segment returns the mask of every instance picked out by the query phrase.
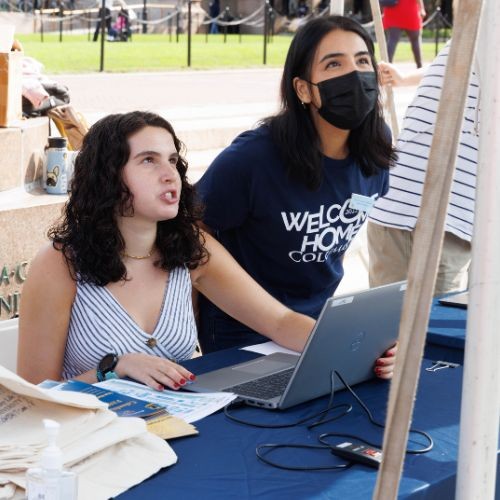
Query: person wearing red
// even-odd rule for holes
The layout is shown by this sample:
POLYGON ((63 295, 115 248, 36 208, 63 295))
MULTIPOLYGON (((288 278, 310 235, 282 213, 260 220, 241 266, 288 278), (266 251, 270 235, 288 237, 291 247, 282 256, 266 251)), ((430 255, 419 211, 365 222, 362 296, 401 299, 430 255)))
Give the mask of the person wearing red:
POLYGON ((422 67, 421 44, 422 20, 426 14, 423 0, 399 0, 396 5, 383 8, 383 26, 386 33, 389 62, 393 61, 394 54, 401 35, 401 30, 405 31, 410 41, 412 50, 417 67, 418 68, 422 67))

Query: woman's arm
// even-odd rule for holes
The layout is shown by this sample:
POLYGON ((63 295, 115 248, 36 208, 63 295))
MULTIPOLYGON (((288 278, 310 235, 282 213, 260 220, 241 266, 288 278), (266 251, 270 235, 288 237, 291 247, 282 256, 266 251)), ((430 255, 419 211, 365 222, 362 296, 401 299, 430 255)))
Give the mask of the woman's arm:
POLYGON ((68 329, 71 311, 76 291, 76 287, 62 253, 54 249, 51 245, 47 245, 37 255, 31 263, 26 281, 21 295, 17 368, 19 375, 33 383, 38 383, 46 379, 60 380, 61 376, 68 329))
POLYGON ((425 72, 425 68, 420 68, 406 75, 401 74, 395 65, 385 62, 379 62, 378 67, 379 79, 382 86, 388 85, 395 86, 410 86, 419 84, 425 72))
MULTIPOLYGON (((208 234, 205 234, 206 242, 206 247, 210 255, 208 262, 191 271, 193 286, 206 296, 216 305, 225 312, 251 328, 281 345, 296 351, 302 351, 315 323, 313 319, 305 315, 297 313, 289 309, 275 299, 251 278, 239 265, 224 247, 208 234)), ((379 378, 390 379, 393 371, 397 345, 384 353, 382 357, 377 360, 374 371, 379 378)))
MULTIPOLYGON (((39 383, 46 379, 61 380, 63 363, 72 307, 76 292, 76 284, 72 278, 62 253, 56 250, 50 245, 41 250, 32 262, 23 288, 20 311, 18 354, 18 374, 32 383, 39 383)), ((161 391, 165 386, 176 389, 185 384, 187 380, 194 380, 194 375, 183 367, 163 358, 142 353, 128 353, 121 356, 114 371, 121 377, 128 376, 161 391)), ((96 368, 74 378, 89 383, 96 383, 96 368)))
POLYGON ((424 0, 417 0, 418 6, 419 4, 419 9, 420 15, 422 18, 423 20, 426 16, 426 12, 425 7, 424 0))
POLYGON ((275 299, 251 278, 239 265, 221 244, 208 234, 205 234, 206 242, 206 247, 210 255, 208 261, 191 272, 194 287, 209 298, 212 302, 225 312, 251 328, 279 344, 296 351, 302 351, 315 322, 312 318, 292 311, 275 299))

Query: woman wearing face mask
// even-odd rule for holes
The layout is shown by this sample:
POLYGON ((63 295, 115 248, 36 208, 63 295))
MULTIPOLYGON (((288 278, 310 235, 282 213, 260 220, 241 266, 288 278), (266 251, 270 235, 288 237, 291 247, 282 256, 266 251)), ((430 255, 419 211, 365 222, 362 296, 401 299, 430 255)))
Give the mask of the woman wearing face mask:
MULTIPOLYGON (((364 222, 373 203, 388 191, 388 169, 395 159, 389 131, 382 118, 373 43, 367 33, 356 21, 340 16, 313 19, 298 30, 291 44, 285 64, 281 85, 281 109, 279 113, 264 120, 257 129, 243 133, 217 157, 196 186, 206 206, 204 223, 250 275, 275 297, 294 310, 317 318, 326 299, 334 293, 343 276, 343 255, 364 222)), ((222 312, 204 297, 200 296, 200 341, 204 352, 267 340, 222 312)))

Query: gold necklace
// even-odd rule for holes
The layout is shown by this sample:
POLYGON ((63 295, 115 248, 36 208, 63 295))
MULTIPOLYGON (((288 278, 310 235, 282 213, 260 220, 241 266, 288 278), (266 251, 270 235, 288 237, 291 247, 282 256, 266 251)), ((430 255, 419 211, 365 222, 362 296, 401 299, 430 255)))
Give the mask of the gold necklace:
POLYGON ((151 257, 153 250, 151 249, 149 253, 145 255, 141 256, 131 255, 123 251, 122 255, 125 257, 126 257, 137 260, 143 260, 148 258, 151 257))

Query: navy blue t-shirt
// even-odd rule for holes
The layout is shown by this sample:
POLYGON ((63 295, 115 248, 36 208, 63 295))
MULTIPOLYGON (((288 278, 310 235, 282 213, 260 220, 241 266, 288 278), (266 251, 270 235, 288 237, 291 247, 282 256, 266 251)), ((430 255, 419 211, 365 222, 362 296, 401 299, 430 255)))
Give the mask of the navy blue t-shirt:
MULTIPOLYGON (((278 149, 272 141, 268 127, 262 126, 257 129, 245 132, 239 136, 216 158, 196 186, 206 208, 204 222, 215 231, 216 237, 250 275, 273 296, 292 309, 314 317, 318 316, 326 299, 333 294, 343 276, 342 256, 367 217, 367 213, 350 207, 352 193, 376 199, 388 191, 388 170, 381 170, 375 175, 366 178, 357 164, 349 157, 343 160, 323 159, 323 179, 319 189, 312 191, 302 184, 289 178, 278 149)), ((234 340, 221 344, 218 348, 245 343, 237 341, 245 330, 251 331, 230 318, 206 300, 202 300, 200 306, 201 325, 200 340, 205 351, 214 350, 204 342, 208 336, 215 344, 218 336, 229 334, 233 327, 238 330, 234 340), (208 317, 225 321, 222 334, 214 323, 208 326, 208 317)))

